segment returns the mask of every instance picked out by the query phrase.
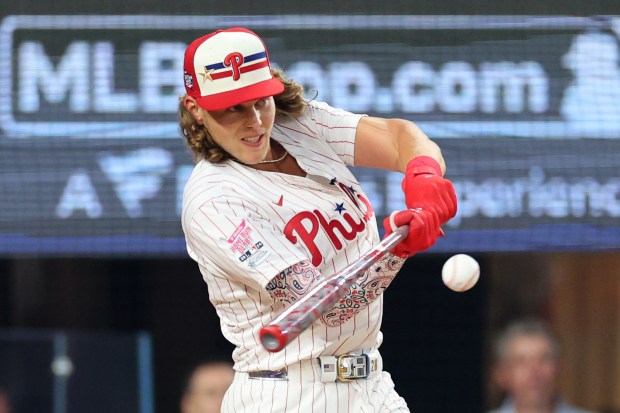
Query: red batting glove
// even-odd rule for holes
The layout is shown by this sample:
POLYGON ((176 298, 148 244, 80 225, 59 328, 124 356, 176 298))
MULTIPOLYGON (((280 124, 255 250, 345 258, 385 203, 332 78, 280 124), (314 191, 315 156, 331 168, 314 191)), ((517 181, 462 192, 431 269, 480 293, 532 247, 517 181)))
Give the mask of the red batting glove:
POLYGON ((455 191, 451 181, 442 177, 441 167, 435 159, 427 156, 418 156, 409 161, 402 184, 402 188, 405 195, 405 202, 408 208, 412 209, 419 208, 436 211, 442 224, 446 222, 456 215, 457 207, 457 199, 455 191))
POLYGON ((402 258, 412 257, 415 253, 428 249, 436 242, 438 236, 442 233, 440 227, 440 221, 436 212, 432 210, 424 210, 419 208, 414 210, 395 211, 388 217, 384 219, 383 224, 386 232, 385 237, 389 236, 398 227, 405 225, 409 225, 409 233, 408 237, 400 242, 391 252, 393 254, 402 258))

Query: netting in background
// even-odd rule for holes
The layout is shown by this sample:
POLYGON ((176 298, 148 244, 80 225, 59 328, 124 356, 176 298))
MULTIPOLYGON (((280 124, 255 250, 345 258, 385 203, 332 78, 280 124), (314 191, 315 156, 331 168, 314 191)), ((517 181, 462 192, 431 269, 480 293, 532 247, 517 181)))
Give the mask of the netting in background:
MULTIPOLYGON (((179 223, 182 188, 192 168, 192 160, 179 136, 176 121, 177 98, 183 94, 182 53, 190 40, 215 27, 245 25, 262 34, 274 62, 305 87, 307 95, 355 113, 411 119, 442 146, 460 197, 459 216, 448 226, 452 235, 438 244, 437 251, 478 250, 600 249, 618 247, 618 158, 620 123, 619 19, 614 17, 515 16, 326 15, 196 16, 162 15, 123 16, 95 14, 78 18, 68 15, 45 16, 13 15, 2 20, 2 132, 0 254, 185 254, 179 223)), ((359 174, 380 218, 403 205, 398 175, 365 170, 359 174)))

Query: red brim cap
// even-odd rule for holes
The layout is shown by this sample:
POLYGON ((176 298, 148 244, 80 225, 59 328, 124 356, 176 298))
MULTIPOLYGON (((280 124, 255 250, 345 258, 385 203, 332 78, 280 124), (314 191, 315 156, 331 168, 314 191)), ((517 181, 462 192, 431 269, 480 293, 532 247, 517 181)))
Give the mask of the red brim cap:
POLYGON ((189 45, 185 52, 184 65, 184 78, 187 95, 194 97, 199 105, 206 110, 219 110, 231 107, 241 103, 276 95, 284 92, 284 86, 281 81, 273 76, 267 50, 261 38, 252 31, 242 28, 233 28, 214 32, 197 39, 189 45))
POLYGON ((212 95, 195 98, 199 106, 206 110, 213 111, 226 109, 242 103, 277 95, 284 91, 284 86, 280 80, 275 77, 267 80, 248 86, 236 90, 228 91, 212 95))

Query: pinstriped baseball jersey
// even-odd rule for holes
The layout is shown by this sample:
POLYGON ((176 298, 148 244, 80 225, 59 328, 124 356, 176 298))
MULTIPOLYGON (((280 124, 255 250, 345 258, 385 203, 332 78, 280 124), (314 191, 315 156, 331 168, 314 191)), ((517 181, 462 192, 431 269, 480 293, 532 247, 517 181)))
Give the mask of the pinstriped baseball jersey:
POLYGON ((354 350, 376 348, 381 342, 382 297, 378 298, 347 322, 337 327, 330 327, 317 321, 279 353, 269 353, 260 344, 258 332, 284 310, 284 305, 272 299, 265 287, 278 273, 303 260, 310 260, 327 279, 340 271, 380 241, 372 208, 357 180, 347 167, 353 165, 356 127, 361 116, 332 108, 326 104, 311 102, 303 116, 277 118, 271 134, 296 160, 308 176, 304 177, 257 170, 231 160, 218 165, 203 161, 197 164, 185 187, 182 222, 189 254, 198 264, 209 291, 209 297, 219 316, 223 335, 236 346, 233 356, 236 371, 276 370, 305 359, 315 358, 321 355, 343 354, 354 350))

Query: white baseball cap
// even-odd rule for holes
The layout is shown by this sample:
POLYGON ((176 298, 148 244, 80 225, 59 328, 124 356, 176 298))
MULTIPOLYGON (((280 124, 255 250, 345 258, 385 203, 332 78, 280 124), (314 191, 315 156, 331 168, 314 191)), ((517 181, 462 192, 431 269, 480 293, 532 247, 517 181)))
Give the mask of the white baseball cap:
POLYGON ((186 49, 184 60, 184 81, 187 94, 196 99, 197 103, 205 110, 219 110, 231 107, 250 100, 259 99, 279 94, 284 90, 284 85, 272 75, 268 54, 264 43, 260 37, 253 32, 244 28, 231 28, 223 30, 218 30, 194 40, 186 49))

